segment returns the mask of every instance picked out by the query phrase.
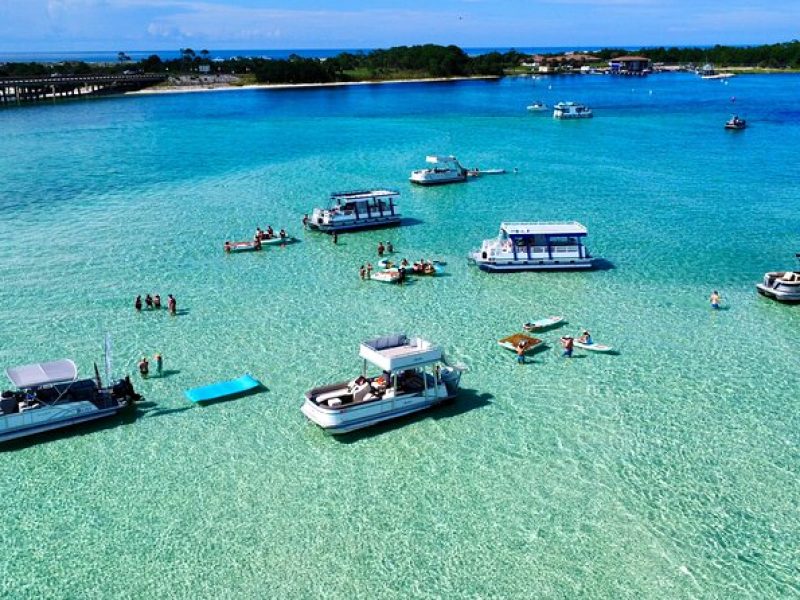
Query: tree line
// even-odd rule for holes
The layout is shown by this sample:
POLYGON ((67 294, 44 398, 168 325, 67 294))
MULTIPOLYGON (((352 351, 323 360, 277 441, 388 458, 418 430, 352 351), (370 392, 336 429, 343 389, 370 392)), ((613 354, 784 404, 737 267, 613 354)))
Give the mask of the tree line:
POLYGON ((365 52, 345 52, 327 59, 302 57, 294 54, 285 59, 271 59, 255 57, 240 57, 211 61, 209 51, 203 50, 198 53, 189 48, 181 49, 179 58, 163 60, 155 54, 136 62, 131 61, 126 53, 120 52, 116 63, 90 63, 74 61, 51 64, 33 62, 25 63, 0 63, 0 77, 39 77, 54 74, 65 75, 113 74, 130 73, 197 74, 200 65, 208 65, 210 74, 244 75, 251 74, 257 81, 265 83, 318 83, 367 79, 388 79, 397 74, 425 77, 451 77, 481 75, 503 76, 504 70, 515 66, 526 56, 513 50, 505 53, 495 52, 471 57, 459 47, 428 44, 415 46, 402 46, 365 52))
MULTIPOLYGON (((712 63, 718 66, 732 66, 774 68, 787 68, 800 69, 800 41, 794 40, 789 42, 755 46, 729 46, 717 45, 705 48, 697 47, 659 47, 641 48, 633 53, 644 56, 653 61, 668 64, 695 64, 712 63)), ((596 54, 601 58, 608 59, 618 56, 631 54, 631 50, 606 48, 596 54)))

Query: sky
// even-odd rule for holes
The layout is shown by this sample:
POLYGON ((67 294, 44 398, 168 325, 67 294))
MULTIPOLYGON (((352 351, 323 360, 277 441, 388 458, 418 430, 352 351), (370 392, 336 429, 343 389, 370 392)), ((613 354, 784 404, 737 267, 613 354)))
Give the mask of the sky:
POLYGON ((25 52, 109 50, 164 50, 185 47, 217 49, 373 48, 422 43, 455 44, 464 47, 562 47, 739 44, 772 43, 800 38, 800 0, 332 0, 0 0, 0 51, 25 52))

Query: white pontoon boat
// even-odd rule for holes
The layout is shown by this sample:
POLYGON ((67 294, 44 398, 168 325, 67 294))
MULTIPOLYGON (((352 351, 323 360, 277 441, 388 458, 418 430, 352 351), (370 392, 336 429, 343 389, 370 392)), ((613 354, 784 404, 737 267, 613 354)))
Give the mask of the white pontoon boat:
POLYGON ((467 171, 458 161, 455 156, 427 156, 425 161, 433 166, 431 167, 412 171, 410 178, 410 182, 421 185, 436 185, 466 181, 467 175, 467 171))
POLYGON ((362 374, 353 380, 315 388, 306 393, 306 399, 301 409, 307 418, 332 434, 345 433, 416 412, 444 402, 455 397, 459 387, 461 371, 457 368, 440 365, 445 361, 442 349, 420 338, 409 338, 402 333, 361 342, 359 354, 364 361, 362 374), (369 377, 368 368, 370 363, 382 371, 381 375, 369 377))

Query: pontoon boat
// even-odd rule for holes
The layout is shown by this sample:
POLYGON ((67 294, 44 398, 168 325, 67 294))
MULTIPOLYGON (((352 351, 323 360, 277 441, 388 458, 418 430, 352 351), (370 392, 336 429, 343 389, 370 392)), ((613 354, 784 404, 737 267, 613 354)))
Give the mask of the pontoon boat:
POLYGON ((455 367, 442 366, 444 355, 442 349, 423 339, 398 334, 361 342, 359 353, 364 360, 362 374, 352 380, 315 388, 306 393, 306 399, 301 409, 307 418, 332 434, 345 433, 416 412, 444 402, 455 397, 459 387, 461 371, 455 367), (377 376, 369 376, 368 367, 371 363, 383 372, 377 376))
POLYGON ((314 208, 309 224, 311 228, 326 232, 337 232, 390 226, 400 224, 401 216, 397 209, 395 203, 399 195, 398 191, 387 189, 374 189, 331 193, 332 205, 328 208, 314 208))
POLYGON ((410 178, 410 182, 422 185, 435 185, 459 182, 465 181, 467 177, 467 171, 458 161, 455 156, 426 156, 426 162, 434 166, 428 168, 412 171, 410 178))

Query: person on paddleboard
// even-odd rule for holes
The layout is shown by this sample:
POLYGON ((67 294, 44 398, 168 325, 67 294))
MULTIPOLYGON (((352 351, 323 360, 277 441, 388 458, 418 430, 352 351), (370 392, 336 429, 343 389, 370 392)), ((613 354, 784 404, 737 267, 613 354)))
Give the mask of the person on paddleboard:
POLYGON ((582 334, 578 339, 578 341, 584 344, 589 345, 593 344, 592 338, 590 333, 588 330, 584 330, 582 334))

